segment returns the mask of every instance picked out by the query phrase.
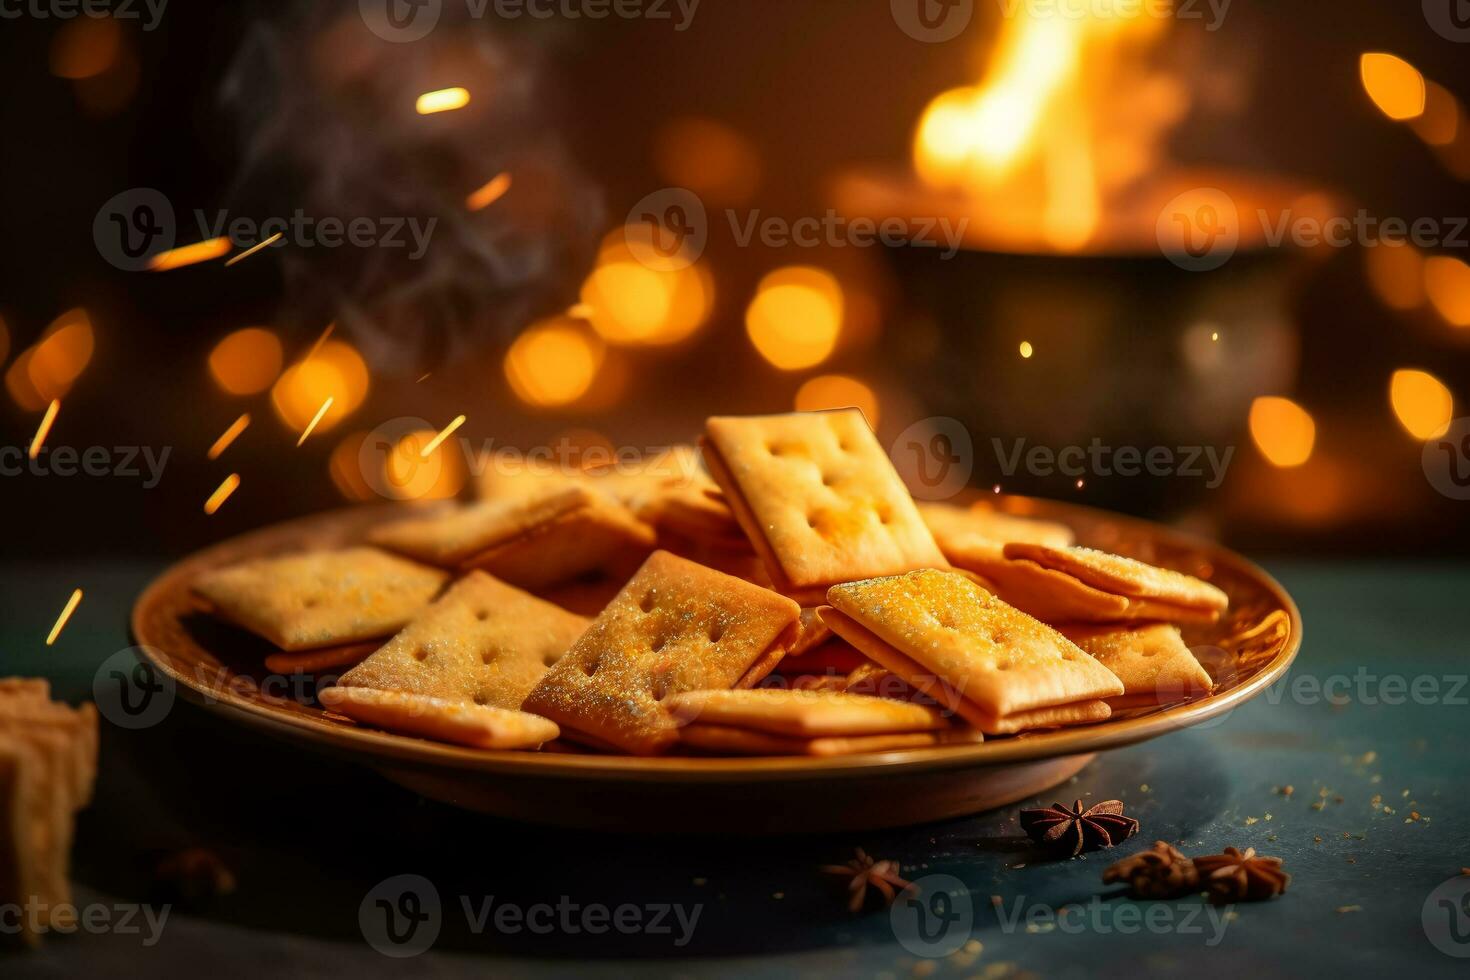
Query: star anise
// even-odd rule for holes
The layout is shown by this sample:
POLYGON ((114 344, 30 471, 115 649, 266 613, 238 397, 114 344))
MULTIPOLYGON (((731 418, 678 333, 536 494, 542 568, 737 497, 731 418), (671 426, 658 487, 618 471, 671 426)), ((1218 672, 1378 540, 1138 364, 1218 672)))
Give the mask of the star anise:
POLYGON ((1248 848, 1243 852, 1228 846, 1222 854, 1195 858, 1194 863, 1201 882, 1205 885, 1212 901, 1221 904, 1238 901, 1258 901, 1272 898, 1284 892, 1290 880, 1290 875, 1283 871, 1281 858, 1257 856, 1254 848, 1248 848))
POLYGON ((1086 851, 1112 847, 1136 833, 1140 827, 1137 820, 1124 815, 1121 801, 1111 800, 1098 803, 1084 811, 1078 799, 1071 810, 1057 802, 1048 808, 1030 808, 1021 810, 1019 815, 1021 826, 1036 844, 1058 853, 1074 856, 1086 851))
POLYGON ((1104 871, 1103 878, 1104 883, 1122 882, 1128 885, 1130 893, 1136 897, 1161 899, 1178 897, 1197 890, 1199 886, 1199 878, 1194 863, 1166 841, 1158 841, 1150 849, 1115 862, 1104 871))
POLYGON ((820 870, 826 873, 840 875, 850 878, 848 889, 851 895, 849 907, 853 912, 859 911, 865 902, 869 885, 875 887, 882 895, 886 905, 892 903, 900 891, 913 887, 911 883, 899 876, 900 866, 896 861, 888 860, 876 861, 865 853, 861 848, 857 848, 853 859, 841 865, 823 865, 820 870))

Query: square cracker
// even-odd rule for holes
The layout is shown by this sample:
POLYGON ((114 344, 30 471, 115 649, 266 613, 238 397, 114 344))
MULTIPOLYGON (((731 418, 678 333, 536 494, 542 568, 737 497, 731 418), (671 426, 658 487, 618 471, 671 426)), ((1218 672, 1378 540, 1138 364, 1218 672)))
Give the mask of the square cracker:
POLYGON ((838 616, 823 615, 829 626, 875 661, 903 676, 882 655, 886 646, 942 682, 949 695, 941 702, 959 708, 957 697, 974 706, 988 719, 1122 694, 1122 686, 1117 678, 1056 631, 984 591, 959 573, 924 569, 908 574, 834 586, 827 596, 838 616))
POLYGON ((999 558, 993 561, 970 562, 968 554, 958 554, 956 563, 967 569, 977 565, 994 592, 1007 603, 1046 623, 1073 622, 1112 622, 1129 618, 1130 599, 1092 587, 1067 574, 1043 567, 1031 561, 999 558))
POLYGON ((654 547, 655 532, 621 505, 584 485, 560 484, 526 496, 489 500, 383 526, 370 533, 372 542, 440 567, 483 570, 512 584, 531 589, 545 588, 602 568, 628 571, 654 547))
POLYGON ((704 444, 707 465, 741 527, 769 567, 777 589, 804 602, 819 603, 827 587, 836 583, 948 565, 904 485, 860 411, 842 410, 757 417, 714 417, 707 420, 704 444))
POLYGON ((940 713, 922 705, 833 691, 809 691, 771 688, 751 690, 713 690, 691 691, 668 698, 670 708, 682 723, 716 724, 796 737, 851 736, 939 730, 950 726, 940 713))
POLYGON ((75 797, 73 786, 76 763, 75 742, 67 733, 54 727, 15 723, 0 724, 0 751, 13 742, 23 746, 34 759, 28 788, 21 788, 27 817, 15 830, 16 839, 29 853, 29 878, 33 889, 21 895, 5 897, 22 903, 33 899, 40 908, 40 921, 47 926, 60 926, 73 920, 64 907, 70 907, 71 895, 68 871, 74 827, 75 797))
POLYGON ((718 754, 763 756, 808 755, 821 757, 931 747, 943 744, 975 743, 983 741, 983 734, 973 729, 966 729, 851 736, 795 737, 714 724, 696 723, 683 728, 680 733, 682 743, 691 748, 718 754))
POLYGON ((751 683, 767 673, 796 637, 799 608, 791 599, 660 550, 652 555, 559 662, 546 673, 522 707, 555 720, 570 738, 637 754, 661 753, 678 739, 677 723, 663 702, 668 696, 693 690, 729 688, 751 683))
POLYGON ((366 688, 337 686, 323 689, 317 696, 323 705, 356 721, 392 732, 476 748, 497 750, 534 748, 559 736, 557 725, 547 719, 520 711, 451 701, 399 691, 383 691, 366 688))
POLYGON ((508 709, 518 709, 549 666, 556 663, 591 621, 476 571, 454 585, 385 645, 340 678, 339 685, 399 691, 508 709))
POLYGON ((1161 624, 1121 627, 1070 625, 1062 627, 1062 632, 1082 649, 1119 677, 1124 687, 1124 695, 1109 700, 1112 707, 1121 708, 1168 703, 1209 694, 1213 688, 1213 681, 1184 642, 1176 626, 1161 624))
POLYGON ((194 591, 209 601, 220 616, 263 637, 286 651, 299 651, 386 637, 397 631, 432 600, 447 579, 446 574, 372 548, 360 547, 334 551, 311 552, 255 560, 203 573, 193 583, 194 591))
MULTIPOLYGON (((50 819, 53 803, 45 786, 47 779, 43 757, 28 742, 0 731, 0 900, 7 902, 23 902, 28 896, 41 896, 47 884, 43 855, 36 845, 34 828, 50 819)), ((41 936, 31 928, 30 916, 20 917, 20 939, 29 946, 38 945, 41 936)))
POLYGON ((1006 544, 1004 553, 1007 558, 1033 561, 1043 567, 1065 573, 1092 587, 1120 595, 1220 613, 1228 607, 1228 596, 1217 587, 1192 576, 1107 552, 1078 546, 1059 548, 1023 542, 1006 544))
POLYGON ((952 563, 959 564, 952 552, 964 554, 988 551, 999 557, 1004 544, 1012 542, 1031 542, 1066 548, 1075 541, 1074 533, 1068 526, 1055 522, 1010 515, 978 506, 967 508, 939 502, 922 502, 917 504, 922 517, 934 536, 941 550, 952 563))

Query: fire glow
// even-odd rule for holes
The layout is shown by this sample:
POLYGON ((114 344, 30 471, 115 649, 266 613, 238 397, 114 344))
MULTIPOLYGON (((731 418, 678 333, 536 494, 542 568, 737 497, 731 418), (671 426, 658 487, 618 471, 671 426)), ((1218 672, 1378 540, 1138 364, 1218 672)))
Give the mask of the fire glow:
POLYGON ((1167 29, 1169 19, 1139 8, 1121 7, 1115 12, 1079 11, 1073 17, 1024 7, 1003 22, 985 77, 977 85, 955 88, 936 97, 923 112, 915 137, 914 160, 918 175, 930 186, 963 192, 999 226, 988 230, 1019 245, 1039 237, 1051 249, 1070 252, 1084 249, 1100 231, 1108 201, 1156 167, 1162 135, 1183 116, 1189 99, 1178 81, 1145 65, 1145 56, 1167 29), (1128 99, 1116 99, 1119 90, 1136 93, 1128 99))

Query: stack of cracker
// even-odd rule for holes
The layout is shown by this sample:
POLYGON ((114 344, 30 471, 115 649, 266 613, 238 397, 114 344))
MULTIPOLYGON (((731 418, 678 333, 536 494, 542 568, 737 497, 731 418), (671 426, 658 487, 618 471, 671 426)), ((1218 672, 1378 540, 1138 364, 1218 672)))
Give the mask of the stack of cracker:
POLYGON ((851 410, 708 420, 700 449, 680 445, 640 460, 574 473, 496 466, 481 482, 480 497, 374 527, 366 547, 256 561, 203 575, 196 587, 218 613, 279 645, 271 669, 352 666, 319 700, 329 711, 365 726, 481 749, 556 749, 653 755, 674 751, 732 754, 825 755, 933 746, 1104 720, 1114 710, 1208 694, 1211 683, 1173 623, 1209 623, 1225 610, 1225 594, 1200 579, 1074 545, 1070 527, 984 509, 915 503, 860 411, 851 410))
POLYGON ((50 700, 49 685, 43 679, 0 679, 0 904, 20 907, 20 936, 29 946, 39 942, 40 934, 54 927, 69 928, 75 924, 68 875, 76 812, 91 801, 97 766, 98 728, 96 708, 89 704, 77 710, 50 700))

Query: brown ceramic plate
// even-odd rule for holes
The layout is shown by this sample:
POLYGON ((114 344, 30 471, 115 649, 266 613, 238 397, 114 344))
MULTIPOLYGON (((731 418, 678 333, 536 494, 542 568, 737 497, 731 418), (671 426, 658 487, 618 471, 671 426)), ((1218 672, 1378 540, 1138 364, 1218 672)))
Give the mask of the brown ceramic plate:
POLYGON ((236 722, 371 766, 398 783, 440 801, 515 819, 604 829, 787 832, 900 826, 977 812, 1027 798, 1072 776, 1099 751, 1124 746, 1220 717, 1258 694, 1286 671, 1301 644, 1302 624, 1294 602, 1266 572, 1231 551, 1154 524, 1073 505, 1028 498, 1000 497, 990 501, 1005 512, 1060 521, 1073 527, 1080 542, 1207 578, 1230 594, 1231 609, 1219 625, 1185 630, 1185 639, 1218 682, 1211 697, 1169 707, 1120 712, 1106 723, 964 745, 825 758, 796 757, 742 758, 668 757, 655 759, 572 753, 476 751, 363 728, 324 713, 311 699, 312 684, 268 673, 262 663, 269 646, 206 615, 188 589, 200 571, 258 556, 361 542, 368 527, 397 513, 392 506, 335 511, 270 527, 207 548, 170 568, 147 588, 134 607, 131 630, 146 659, 177 683, 180 694, 236 722))

